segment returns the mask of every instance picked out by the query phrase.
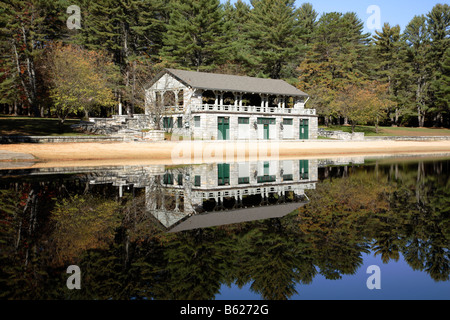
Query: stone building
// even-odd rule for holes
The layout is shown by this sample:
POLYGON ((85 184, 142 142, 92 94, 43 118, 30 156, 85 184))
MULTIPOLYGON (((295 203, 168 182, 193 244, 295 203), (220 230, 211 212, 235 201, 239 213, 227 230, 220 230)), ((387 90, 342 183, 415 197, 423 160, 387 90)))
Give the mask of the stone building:
POLYGON ((206 140, 295 140, 316 139, 318 130, 318 119, 314 109, 306 109, 305 104, 308 98, 307 94, 282 80, 265 79, 242 76, 209 73, 170 69, 165 69, 149 83, 146 92, 146 104, 145 109, 146 115, 153 119, 154 129, 162 129, 175 135, 206 140))

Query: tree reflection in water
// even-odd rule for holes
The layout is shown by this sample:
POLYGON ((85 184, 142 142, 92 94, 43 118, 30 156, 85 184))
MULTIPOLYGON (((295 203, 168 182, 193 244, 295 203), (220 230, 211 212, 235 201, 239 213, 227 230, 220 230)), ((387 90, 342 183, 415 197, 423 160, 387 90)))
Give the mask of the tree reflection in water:
MULTIPOLYGON (((311 203, 284 217, 168 234, 145 210, 145 191, 131 190, 119 198, 111 185, 86 186, 87 177, 80 175, 43 177, 9 178, 0 180, 1 284, 0 297, 10 299, 214 299, 223 284, 241 287, 247 284, 264 299, 290 299, 302 285, 312 283, 319 273, 328 279, 339 279, 344 275, 352 275, 361 267, 363 254, 371 252, 380 256, 383 262, 397 261, 401 254, 412 269, 425 272, 435 281, 449 281, 450 207, 449 160, 442 161, 385 163, 379 161, 360 166, 330 167, 320 169, 321 180, 315 190, 307 191, 311 203), (66 267, 71 264, 79 265, 82 271, 82 289, 70 291, 65 287, 66 267)), ((235 205, 232 201, 225 204, 231 208, 235 205)))

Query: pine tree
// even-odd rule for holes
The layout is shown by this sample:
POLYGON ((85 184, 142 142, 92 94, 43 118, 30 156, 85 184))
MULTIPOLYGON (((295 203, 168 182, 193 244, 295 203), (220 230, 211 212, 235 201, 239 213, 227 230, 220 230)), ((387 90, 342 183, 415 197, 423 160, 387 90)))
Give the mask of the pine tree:
MULTIPOLYGON (((0 40, 2 47, 10 49, 4 52, 9 58, 9 63, 5 67, 9 69, 6 73, 10 75, 9 80, 13 76, 20 84, 20 91, 24 93, 25 102, 33 112, 35 116, 41 116, 43 112, 39 94, 41 90, 38 67, 39 59, 47 42, 56 36, 57 24, 62 22, 54 19, 56 11, 52 1, 40 0, 8 0, 0 3, 0 40), (14 72, 11 68, 15 68, 14 72)), ((11 90, 16 90, 17 86, 10 86, 11 90)), ((9 86, 3 86, 4 89, 9 86)))
MULTIPOLYGON (((450 49, 449 47, 443 55, 442 62, 440 68, 442 70, 440 75, 438 79, 433 83, 433 87, 435 91, 436 104, 439 108, 441 114, 443 118, 445 117, 445 124, 447 127, 450 126, 450 72, 450 49)), ((442 121, 444 123, 444 118, 442 121)))
POLYGON ((335 12, 323 14, 319 20, 314 35, 314 40, 308 50, 306 57, 299 66, 300 76, 300 86, 311 95, 311 103, 325 119, 327 125, 330 117, 339 117, 339 109, 336 102, 340 94, 350 86, 358 86, 367 80, 367 45, 368 35, 363 33, 363 24, 354 13, 343 14, 335 12))
POLYGON ((245 32, 246 34, 246 22, 248 19, 250 11, 250 6, 241 0, 237 0, 233 5, 229 0, 223 5, 224 15, 224 24, 225 28, 224 32, 227 36, 227 39, 229 43, 229 50, 227 50, 227 57, 226 65, 221 67, 217 72, 225 73, 229 73, 243 75, 247 75, 252 74, 252 70, 256 63, 251 50, 246 41, 245 32))
POLYGON ((135 109, 137 87, 136 74, 138 69, 137 64, 141 62, 145 65, 149 64, 146 60, 156 63, 162 44, 162 35, 164 31, 165 5, 163 0, 122 0, 118 1, 108 0, 100 0, 95 2, 83 0, 79 3, 83 10, 84 16, 82 29, 72 37, 72 41, 92 50, 105 50, 113 56, 113 60, 122 75, 122 79, 117 81, 115 90, 116 98, 124 104, 128 114, 132 115, 135 109))
POLYGON ((170 8, 171 12, 166 34, 163 40, 163 47, 161 51, 161 56, 169 65, 181 68, 196 70, 210 70, 221 64, 225 61, 226 56, 229 45, 224 34, 224 27, 223 12, 221 8, 219 0, 183 0, 179 1, 170 1, 170 8))
POLYGON ((441 87, 444 83, 442 80, 444 70, 443 69, 444 55, 447 49, 450 48, 450 6, 446 4, 436 4, 427 15, 427 23, 430 35, 430 48, 427 53, 427 59, 430 66, 431 87, 430 89, 431 101, 429 111, 433 113, 434 126, 438 126, 442 125, 443 119, 443 113, 447 112, 445 103, 439 98, 441 87))
POLYGON ((371 69, 373 72, 370 77, 382 83, 387 83, 387 93, 395 105, 389 112, 392 125, 399 125, 400 118, 405 112, 407 95, 406 90, 408 86, 406 74, 404 70, 406 66, 402 57, 405 53, 405 44, 401 37, 401 31, 398 25, 391 27, 389 23, 385 23, 381 31, 376 31, 373 37, 372 54, 373 61, 371 69))
POLYGON ((259 69, 257 72, 262 76, 278 79, 285 73, 289 74, 289 71, 284 70, 290 61, 295 60, 299 55, 299 37, 294 10, 294 0, 253 0, 251 3, 253 7, 250 13, 248 21, 246 25, 246 40, 254 55, 259 69))
POLYGON ((426 57, 427 57, 430 45, 430 36, 425 15, 420 16, 415 16, 406 27, 403 36, 408 46, 406 61, 408 64, 408 71, 411 83, 414 88, 415 95, 413 95, 414 107, 417 113, 417 117, 418 127, 424 127, 430 100, 429 92, 430 84, 430 66, 426 57))
POLYGON ((307 45, 311 44, 313 40, 313 35, 318 23, 317 18, 318 18, 318 14, 313 8, 312 4, 308 3, 303 3, 296 11, 297 22, 299 29, 299 36, 302 42, 302 44, 307 45))

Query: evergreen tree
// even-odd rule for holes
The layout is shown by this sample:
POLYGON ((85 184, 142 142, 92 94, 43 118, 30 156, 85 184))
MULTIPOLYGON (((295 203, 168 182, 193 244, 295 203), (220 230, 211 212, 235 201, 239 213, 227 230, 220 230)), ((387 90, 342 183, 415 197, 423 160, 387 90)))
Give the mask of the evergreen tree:
POLYGON ((223 5, 225 26, 225 32, 227 35, 230 47, 228 51, 226 65, 221 67, 218 71, 222 73, 245 75, 252 74, 252 70, 256 63, 251 50, 246 41, 246 21, 248 20, 250 11, 250 6, 241 0, 237 0, 233 5, 229 0, 223 5))
POLYGON ((427 57, 430 45, 430 36, 425 15, 415 16, 406 27, 403 35, 408 47, 406 58, 408 65, 408 72, 410 80, 415 92, 413 96, 414 108, 417 112, 417 120, 419 128, 425 126, 425 120, 429 106, 430 70, 430 65, 428 62, 427 57))
POLYGON ((79 5, 83 8, 84 16, 82 29, 73 36, 71 40, 76 43, 82 45, 91 50, 104 50, 113 55, 113 59, 123 77, 117 82, 115 90, 116 98, 123 102, 129 115, 134 113, 136 99, 137 86, 136 75, 139 63, 148 64, 145 60, 157 61, 162 43, 162 35, 164 31, 165 5, 164 0, 122 0, 118 1, 102 0, 94 2, 85 0, 81 0, 79 5))
POLYGON ((450 114, 450 48, 448 48, 444 54, 441 65, 442 72, 437 80, 433 84, 435 91, 436 103, 439 107, 443 118, 445 117, 446 123, 443 123, 448 127, 450 124, 449 118, 450 114))
POLYGON ((372 66, 373 73, 371 77, 387 85, 388 94, 395 105, 389 112, 392 124, 399 125, 401 115, 405 113, 407 83, 407 78, 404 71, 406 66, 402 57, 405 53, 405 43, 402 41, 400 28, 398 25, 391 27, 389 23, 385 23, 381 31, 375 31, 373 38, 373 46, 371 46, 373 57, 372 66))
POLYGON ((440 99, 441 86, 445 85, 443 79, 443 65, 444 55, 447 49, 450 48, 450 6, 446 4, 437 4, 427 15, 427 23, 430 35, 430 49, 428 53, 427 59, 430 65, 431 71, 431 106, 428 110, 434 113, 434 125, 439 126, 443 124, 443 114, 447 112, 445 102, 440 99))
POLYGON ((204 70, 210 70, 223 63, 225 60, 228 48, 228 44, 224 34, 224 27, 223 12, 221 8, 219 0, 181 0, 181 1, 170 1, 170 18, 167 27, 167 32, 163 39, 163 47, 161 51, 161 56, 169 65, 182 68, 195 70, 199 71, 204 70))
POLYGON ((254 71, 261 76, 277 79, 281 78, 284 73, 290 73, 284 69, 289 62, 299 57, 299 36, 294 10, 294 0, 253 0, 251 3, 253 7, 250 13, 246 26, 246 40, 253 53, 258 67, 260 68, 254 71))
POLYGON ((38 66, 40 57, 46 44, 57 36, 61 25, 61 20, 55 18, 60 4, 47 0, 7 0, 0 3, 0 42, 8 61, 3 67, 9 70, 6 71, 8 83, 15 85, 2 85, 2 91, 6 90, 9 96, 13 96, 17 99, 17 88, 16 83, 19 82, 20 86, 20 90, 24 95, 24 101, 33 112, 35 116, 43 115, 43 110, 40 99, 44 90, 40 86, 41 82, 39 76, 38 66))
POLYGON ((156 58, 162 43, 162 34, 164 31, 164 17, 163 13, 165 9, 163 0, 122 0, 118 1, 106 0, 101 0, 94 2, 85 0, 81 0, 79 4, 83 9, 83 25, 78 34, 73 37, 74 42, 85 46, 89 49, 100 50, 106 50, 114 55, 114 60, 123 70, 131 57, 142 54, 156 58))
POLYGON ((312 43, 313 39, 313 35, 318 23, 317 18, 318 18, 318 14, 313 8, 312 4, 308 3, 303 3, 296 11, 297 22, 299 27, 299 36, 302 41, 303 45, 308 45, 312 43))
POLYGON ((308 50, 306 58, 302 61, 299 67, 300 75, 300 86, 311 95, 311 105, 318 110, 319 114, 325 117, 325 123, 328 124, 329 117, 339 117, 337 97, 350 86, 360 85, 367 80, 367 51, 366 44, 368 40, 368 35, 362 33, 363 25, 354 13, 341 14, 336 12, 324 14, 319 20, 314 35, 314 40, 308 50))

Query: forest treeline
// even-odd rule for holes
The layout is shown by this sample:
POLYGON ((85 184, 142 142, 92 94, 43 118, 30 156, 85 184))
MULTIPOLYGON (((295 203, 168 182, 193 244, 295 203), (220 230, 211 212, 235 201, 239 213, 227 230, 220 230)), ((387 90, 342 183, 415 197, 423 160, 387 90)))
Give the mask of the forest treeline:
POLYGON ((283 79, 311 95, 306 107, 315 108, 325 124, 336 123, 450 127, 449 103, 450 97, 450 5, 437 3, 428 14, 415 16, 402 31, 398 25, 385 24, 372 35, 364 32, 364 22, 353 12, 331 12, 320 15, 309 2, 296 6, 294 0, 253 0, 248 4, 241 0, 223 3, 218 0, 70 0, 8 0, 0 2, 0 112, 10 114, 43 116, 57 116, 62 120, 71 115, 90 115, 108 116, 115 111, 120 101, 129 114, 143 112, 143 91, 147 82, 165 66, 192 70, 283 79), (70 24, 78 19, 81 28, 69 28, 70 24), (78 6, 79 10, 66 10, 73 5, 78 6))

